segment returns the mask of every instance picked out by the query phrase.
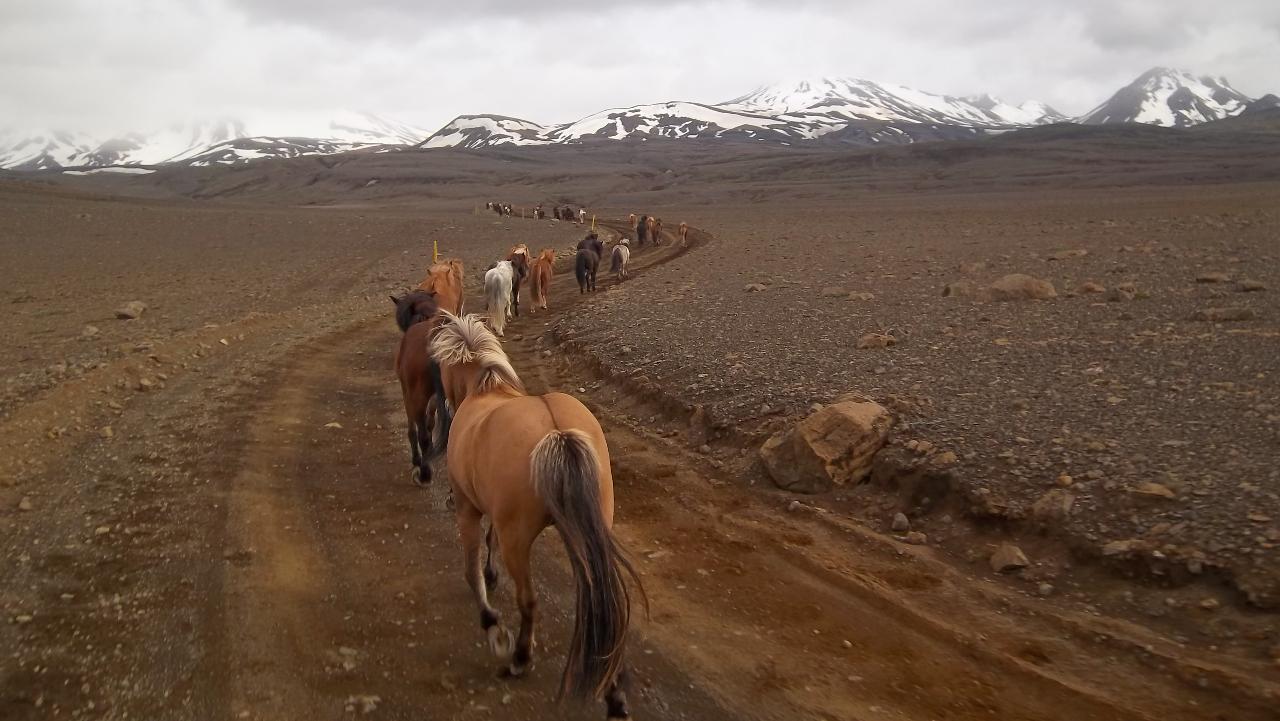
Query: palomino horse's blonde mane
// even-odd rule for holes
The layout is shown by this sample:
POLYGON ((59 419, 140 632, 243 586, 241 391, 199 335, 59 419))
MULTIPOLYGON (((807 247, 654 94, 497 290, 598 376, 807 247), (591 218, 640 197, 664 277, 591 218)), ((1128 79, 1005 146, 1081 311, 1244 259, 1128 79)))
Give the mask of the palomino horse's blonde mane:
POLYGON ((469 314, 460 317, 441 309, 439 313, 446 319, 435 333, 430 349, 433 359, 443 366, 455 366, 467 364, 479 365, 480 371, 476 379, 476 391, 482 393, 505 389, 521 394, 525 393, 524 387, 499 341, 478 316, 469 314))

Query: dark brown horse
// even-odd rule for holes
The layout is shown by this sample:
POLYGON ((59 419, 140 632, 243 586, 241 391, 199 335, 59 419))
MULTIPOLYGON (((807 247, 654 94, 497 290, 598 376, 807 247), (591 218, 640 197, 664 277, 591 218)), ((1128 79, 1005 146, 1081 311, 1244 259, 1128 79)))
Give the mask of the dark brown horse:
POLYGON ((401 297, 390 296, 396 308, 396 321, 403 334, 395 355, 395 369, 400 382, 408 426, 408 437, 412 461, 411 481, 423 486, 431 481, 430 461, 441 451, 448 432, 448 412, 444 405, 439 366, 430 358, 429 343, 441 318, 434 294, 423 291, 412 291, 401 297), (438 444, 431 441, 436 423, 441 425, 438 444))
POLYGON ((579 243, 575 263, 575 275, 580 288, 580 293, 596 291, 596 277, 600 260, 603 254, 603 245, 596 233, 591 232, 579 243))
POLYGON ((644 245, 646 241, 647 231, 649 218, 645 215, 641 215, 636 224, 635 229, 637 237, 637 246, 640 247, 644 245))
POLYGON ((626 645, 630 622, 632 594, 645 598, 639 579, 612 531, 615 505, 608 444, 598 421, 580 401, 563 393, 529 396, 497 339, 476 316, 447 316, 431 344, 432 357, 440 366, 448 399, 457 411, 447 443, 448 468, 464 560, 464 576, 474 595, 490 650, 503 661, 505 674, 518 677, 528 673, 533 657, 537 603, 531 575, 531 552, 535 541, 547 527, 554 526, 562 539, 575 583, 576 611, 559 693, 606 700, 608 720, 630 719, 625 691, 626 645), (488 579, 481 566, 483 518, 488 517, 504 563, 513 582, 520 614, 519 635, 513 637, 490 600, 488 579))

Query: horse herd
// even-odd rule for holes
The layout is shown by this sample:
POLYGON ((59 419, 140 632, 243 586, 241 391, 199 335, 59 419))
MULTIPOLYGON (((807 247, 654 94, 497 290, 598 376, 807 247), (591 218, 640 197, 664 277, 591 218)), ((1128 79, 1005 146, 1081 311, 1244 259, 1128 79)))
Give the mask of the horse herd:
MULTIPOLYGON (((559 393, 529 396, 499 339, 508 320, 519 314, 520 289, 528 278, 532 310, 545 309, 556 256, 555 248, 543 248, 534 259, 527 245, 519 244, 487 269, 484 278, 485 316, 464 313, 464 266, 460 259, 433 262, 417 289, 392 299, 401 336, 394 360, 407 416, 413 482, 424 486, 432 480, 431 460, 443 453, 464 557, 464 574, 474 596, 489 649, 502 660, 504 675, 522 677, 532 665, 537 605, 529 568, 532 543, 548 526, 555 525, 565 547, 575 581, 576 615, 558 694, 605 700, 608 719, 627 719, 625 648, 633 594, 647 605, 639 578, 613 534, 614 496, 608 449, 600 423, 577 398, 559 393), (497 585, 495 547, 515 587, 520 623, 518 635, 507 630, 489 599, 497 585)), ((580 293, 593 292, 605 247, 597 233, 589 232, 576 246, 574 266, 580 293)), ((624 236, 611 248, 611 271, 620 279, 627 278, 631 241, 624 236)), ((660 243, 661 220, 632 216, 638 242, 660 243)), ((681 224, 681 240, 687 236, 687 225, 681 224)))
MULTIPOLYGON (((575 211, 569 206, 555 206, 552 210, 552 218, 560 221, 575 222, 579 224, 586 224, 588 214, 585 207, 580 207, 575 211)), ((503 217, 511 217, 515 213, 512 204, 492 201, 486 203, 486 210, 490 210, 503 217)), ((547 211, 539 204, 532 209, 533 219, 543 219, 547 218, 547 211)), ((521 213, 523 218, 523 209, 521 213)))

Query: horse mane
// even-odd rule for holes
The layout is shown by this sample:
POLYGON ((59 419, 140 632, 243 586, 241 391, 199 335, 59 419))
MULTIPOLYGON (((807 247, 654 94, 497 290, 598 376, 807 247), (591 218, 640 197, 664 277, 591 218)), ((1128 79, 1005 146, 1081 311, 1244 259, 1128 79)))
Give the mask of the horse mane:
POLYGON ((445 321, 437 330, 430 346, 431 357, 442 366, 454 366, 475 363, 481 368, 476 380, 477 391, 483 393, 504 390, 516 394, 525 394, 524 386, 510 362, 498 339, 475 314, 467 314, 459 317, 445 310, 439 310, 445 321))
POLYGON ((435 292, 415 290, 399 298, 391 297, 396 306, 396 320, 398 326, 403 333, 415 323, 428 319, 440 310, 435 299, 435 292))

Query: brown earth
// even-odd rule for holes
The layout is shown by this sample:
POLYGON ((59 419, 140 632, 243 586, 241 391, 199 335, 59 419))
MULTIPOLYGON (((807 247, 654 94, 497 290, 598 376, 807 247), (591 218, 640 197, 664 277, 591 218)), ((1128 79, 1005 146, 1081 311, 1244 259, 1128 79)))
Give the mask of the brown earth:
MULTIPOLYGON (((637 719, 1269 719, 1280 697, 1279 639, 1266 585, 1275 572, 1273 521, 1277 516, 1275 388, 1277 185, 1196 180, 1194 158, 1173 186, 1109 188, 1103 173, 1048 193, 1007 186, 979 194, 953 185, 918 193, 792 180, 776 198, 769 164, 793 162, 771 152, 730 183, 653 189, 647 170, 605 186, 626 157, 565 155, 564 167, 519 154, 453 159, 463 170, 397 168, 406 177, 472 177, 428 200, 380 182, 382 197, 350 197, 333 175, 385 159, 347 158, 302 183, 308 161, 160 178, 0 186, 5 387, 0 407, 0 703, 3 718, 348 718, 600 718, 599 706, 553 705, 571 601, 557 543, 544 543, 538 571, 548 626, 533 677, 515 682, 496 678, 463 580, 443 488, 412 488, 390 355, 398 338, 385 295, 417 282, 434 240, 466 261, 473 310, 482 266, 515 242, 571 248, 581 227, 472 213, 473 196, 548 203, 581 200, 613 219, 655 207, 670 231, 683 218, 695 226, 692 247, 640 251, 634 279, 581 299, 561 268, 547 315, 522 316, 508 332, 507 348, 530 387, 575 390, 603 420, 617 465, 620 535, 638 560, 653 606, 634 643, 637 719), (879 399, 901 416, 873 483, 806 498, 770 490, 753 451, 766 433, 849 390, 879 399), (1057 299, 1000 303, 940 295, 955 280, 984 284, 1016 271, 1054 282, 1057 299), (1040 526, 1028 509, 1067 473, 1073 512, 1040 526), (1004 542, 1020 544, 1032 565, 1010 577, 990 573, 986 556, 1004 542), (1214 325, 1191 317, 1211 304, 1250 308, 1256 319, 1214 325), (239 190, 211 203, 179 198, 235 184, 260 190, 270 206, 239 190), (1074 291, 1085 282, 1134 288, 1128 300, 1074 291), (857 339, 874 330, 895 335, 893 347, 857 350, 857 339), (115 320, 113 309, 132 299, 149 305, 140 320, 115 320), (888 533, 898 510, 925 539, 888 533), (694 403, 706 409, 705 428, 685 423, 694 403), (1141 541, 1102 559, 1102 543, 1141 541), (1208 272, 1228 273, 1228 283, 1196 283, 1208 272), (1240 279, 1261 281, 1264 291, 1238 292, 1240 279), (504 164, 526 163, 529 176, 517 179, 504 164)), ((904 159, 903 180, 934 160, 904 159)))

